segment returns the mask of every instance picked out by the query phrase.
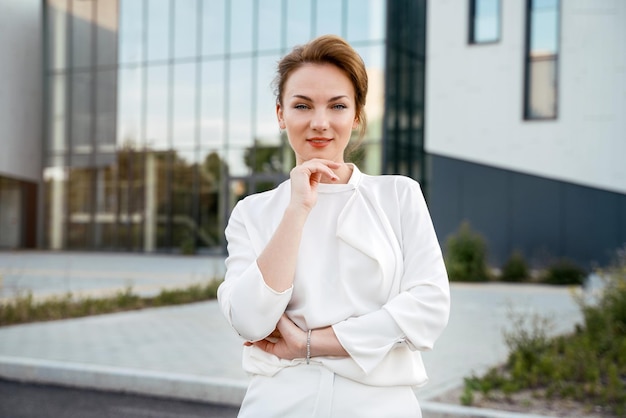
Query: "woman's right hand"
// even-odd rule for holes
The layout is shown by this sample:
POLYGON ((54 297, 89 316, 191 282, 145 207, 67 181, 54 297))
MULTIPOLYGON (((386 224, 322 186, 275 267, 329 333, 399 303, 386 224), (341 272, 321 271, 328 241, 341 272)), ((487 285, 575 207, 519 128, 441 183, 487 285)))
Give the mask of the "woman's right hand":
POLYGON ((326 179, 333 182, 340 179, 333 170, 339 168, 342 164, 330 160, 318 159, 311 159, 293 168, 290 173, 291 185, 291 204, 297 207, 301 207, 307 210, 311 209, 315 206, 317 199, 317 187, 319 183, 326 179))

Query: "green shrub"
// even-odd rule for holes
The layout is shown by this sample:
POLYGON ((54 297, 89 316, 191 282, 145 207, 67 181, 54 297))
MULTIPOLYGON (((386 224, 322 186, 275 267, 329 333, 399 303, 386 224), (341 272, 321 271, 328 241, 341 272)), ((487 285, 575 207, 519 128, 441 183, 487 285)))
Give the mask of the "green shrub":
POLYGON ((187 232, 180 242, 180 248, 181 254, 186 255, 194 255, 196 251, 195 244, 194 236, 191 232, 187 232))
POLYGON ((570 399, 581 403, 605 416, 625 416, 626 412, 626 248, 618 252, 617 262, 599 273, 606 281, 604 289, 587 300, 582 296, 577 298, 583 314, 583 324, 577 326, 576 331, 569 335, 550 337, 551 320, 534 315, 521 315, 511 317, 512 329, 504 333, 505 341, 510 351, 508 361, 504 366, 491 368, 484 376, 466 379, 461 401, 469 405, 472 401, 474 392, 480 392, 485 396, 491 396, 489 391, 506 396, 518 390, 532 390, 535 395, 551 399, 558 398, 570 399))
POLYGON ((580 267, 574 263, 566 259, 561 259, 549 266, 542 278, 542 282, 546 284, 557 285, 582 285, 586 276, 586 272, 580 267))
POLYGON ((450 280, 455 281, 477 282, 486 281, 489 279, 486 260, 487 256, 487 246, 484 238, 478 233, 473 231, 466 220, 461 225, 457 233, 447 239, 446 246, 446 266, 450 280))
POLYGON ((507 282, 519 282, 526 281, 529 277, 529 270, 526 262, 521 252, 517 251, 514 251, 504 265, 501 273, 500 280, 507 282))

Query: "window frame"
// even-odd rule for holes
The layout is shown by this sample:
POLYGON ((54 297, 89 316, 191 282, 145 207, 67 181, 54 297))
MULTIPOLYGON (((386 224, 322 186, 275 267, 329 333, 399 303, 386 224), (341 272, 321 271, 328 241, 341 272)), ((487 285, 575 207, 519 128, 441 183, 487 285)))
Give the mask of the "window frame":
POLYGON ((523 99, 522 117, 524 121, 553 121, 558 119, 559 111, 559 97, 560 61, 561 36, 562 4, 561 0, 554 0, 556 3, 556 40, 555 51, 553 55, 554 67, 554 114, 551 116, 533 116, 529 110, 532 86, 531 85, 531 64, 534 62, 546 61, 546 57, 537 58, 533 58, 531 54, 533 2, 537 0, 526 0, 525 23, 524 70, 523 99))
POLYGON ((476 7, 478 0, 469 0, 468 15, 468 45, 485 45, 496 44, 500 42, 502 35, 502 0, 495 0, 497 5, 497 33, 496 38, 482 41, 476 39, 476 7))

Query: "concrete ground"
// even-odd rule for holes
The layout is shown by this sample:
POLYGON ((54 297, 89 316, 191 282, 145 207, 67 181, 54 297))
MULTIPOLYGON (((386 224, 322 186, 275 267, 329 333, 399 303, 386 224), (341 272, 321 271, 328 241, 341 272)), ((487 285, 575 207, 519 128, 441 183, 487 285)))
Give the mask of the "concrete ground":
MULTIPOLYGON (((161 396, 239 405, 245 392, 247 377, 241 369, 241 340, 223 318, 216 301, 74 319, 0 327, 0 377, 17 380, 132 392, 161 396)), ((416 391, 427 418, 439 418, 457 416, 494 417, 521 417, 517 414, 442 404, 432 401, 435 397, 463 383, 463 378, 475 373, 480 373, 506 359, 507 349, 502 336, 503 330, 511 327, 511 315, 531 319, 535 314, 551 318, 555 333, 568 332, 581 318, 569 288, 534 285, 484 284, 456 284, 451 285, 452 303, 450 322, 433 351, 422 354, 431 382, 416 391)), ((30 290, 38 298, 70 292, 93 295, 115 292, 131 285, 134 290, 145 294, 156 293, 159 289, 184 286, 222 276, 223 257, 86 253, 0 252, 0 298, 10 298, 30 290)))

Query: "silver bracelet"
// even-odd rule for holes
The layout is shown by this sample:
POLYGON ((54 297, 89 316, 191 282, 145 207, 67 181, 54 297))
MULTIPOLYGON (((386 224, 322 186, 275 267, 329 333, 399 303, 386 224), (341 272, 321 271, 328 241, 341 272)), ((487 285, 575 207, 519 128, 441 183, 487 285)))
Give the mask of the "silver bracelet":
POLYGON ((310 356, 311 358, 310 351, 311 335, 312 331, 313 330, 309 329, 307 334, 306 351, 306 363, 307 365, 310 364, 310 356))

